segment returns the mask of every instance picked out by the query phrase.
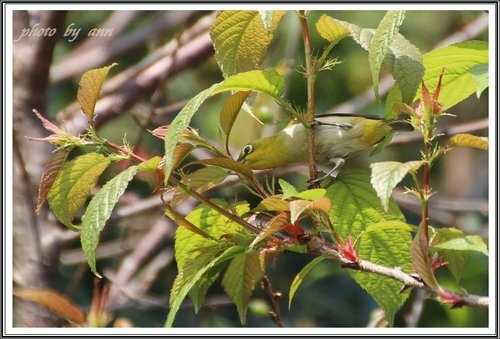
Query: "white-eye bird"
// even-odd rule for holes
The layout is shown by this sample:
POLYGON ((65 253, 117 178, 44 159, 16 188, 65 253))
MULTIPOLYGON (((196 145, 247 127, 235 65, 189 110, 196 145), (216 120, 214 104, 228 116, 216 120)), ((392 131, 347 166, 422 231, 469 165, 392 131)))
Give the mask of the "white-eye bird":
MULTIPOLYGON (((376 116, 364 116, 352 114, 340 114, 333 114, 317 115, 313 123, 314 127, 316 150, 316 160, 318 164, 329 164, 334 167, 319 181, 341 168, 347 158, 360 152, 369 150, 379 143, 388 135, 397 131, 412 131, 413 127, 408 120, 400 119, 386 120, 376 116)), ((302 123, 294 123, 273 135, 255 140, 244 147, 237 160, 249 165, 251 169, 266 169, 277 168, 299 163, 308 163, 308 146, 305 128, 302 123)))

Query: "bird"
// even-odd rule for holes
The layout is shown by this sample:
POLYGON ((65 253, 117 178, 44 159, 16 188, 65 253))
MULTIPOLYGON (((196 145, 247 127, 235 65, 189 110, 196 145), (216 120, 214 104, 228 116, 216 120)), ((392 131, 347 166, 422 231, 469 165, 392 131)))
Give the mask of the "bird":
MULTIPOLYGON (((324 176, 316 180, 320 181, 340 169, 348 158, 361 152, 371 150, 389 135, 401 131, 413 131, 413 127, 408 119, 401 117, 393 119, 384 119, 377 116, 340 113, 317 115, 311 124, 314 129, 316 154, 316 162, 319 164, 332 166, 331 170, 324 176)), ((255 140, 249 143, 242 148, 237 160, 248 165, 251 169, 258 170, 286 167, 293 164, 308 163, 309 159, 308 152, 308 145, 305 126, 301 123, 294 121, 285 128, 273 135, 255 140)))

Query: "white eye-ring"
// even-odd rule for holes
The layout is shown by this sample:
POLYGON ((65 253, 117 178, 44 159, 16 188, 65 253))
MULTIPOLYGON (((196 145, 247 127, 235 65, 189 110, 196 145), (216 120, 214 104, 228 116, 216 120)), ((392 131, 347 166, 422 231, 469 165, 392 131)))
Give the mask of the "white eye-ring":
POLYGON ((243 152, 245 156, 249 154, 253 151, 253 146, 249 144, 247 145, 243 148, 243 152))

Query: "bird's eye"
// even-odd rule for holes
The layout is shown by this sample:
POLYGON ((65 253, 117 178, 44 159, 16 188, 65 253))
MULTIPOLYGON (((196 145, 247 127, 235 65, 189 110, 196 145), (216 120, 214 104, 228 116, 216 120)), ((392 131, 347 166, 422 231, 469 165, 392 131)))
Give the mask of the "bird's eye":
POLYGON ((249 154, 253 151, 253 146, 249 144, 250 145, 246 145, 243 149, 243 153, 245 156, 249 154))

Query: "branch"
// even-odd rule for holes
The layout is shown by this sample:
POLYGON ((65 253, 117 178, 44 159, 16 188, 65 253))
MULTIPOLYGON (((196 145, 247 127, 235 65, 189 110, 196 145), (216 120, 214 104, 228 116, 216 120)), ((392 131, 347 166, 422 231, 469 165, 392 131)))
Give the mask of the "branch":
POLYGON ((330 247, 317 237, 311 237, 307 243, 307 247, 310 253, 328 257, 332 259, 337 260, 341 263, 342 267, 380 275, 402 282, 404 284, 404 288, 415 288, 422 289, 434 295, 440 295, 444 292, 460 298, 460 304, 455 306, 488 307, 489 303, 488 297, 466 294, 461 294, 443 289, 441 290, 433 289, 426 285, 417 277, 404 272, 400 269, 387 267, 361 259, 355 262, 350 261, 344 258, 339 258, 337 251, 330 247))
MULTIPOLYGON (((210 25, 213 21, 212 15, 203 18, 194 26, 153 53, 148 55, 145 59, 110 79, 104 84, 99 100, 96 105, 96 127, 120 115, 139 101, 151 95, 160 82, 204 60, 213 54, 213 46, 208 32, 210 25)), ((82 113, 78 103, 74 102, 65 109, 57 114, 57 118, 60 123, 65 122, 66 129, 69 133, 76 134, 83 133, 88 125, 87 117, 82 113)))

